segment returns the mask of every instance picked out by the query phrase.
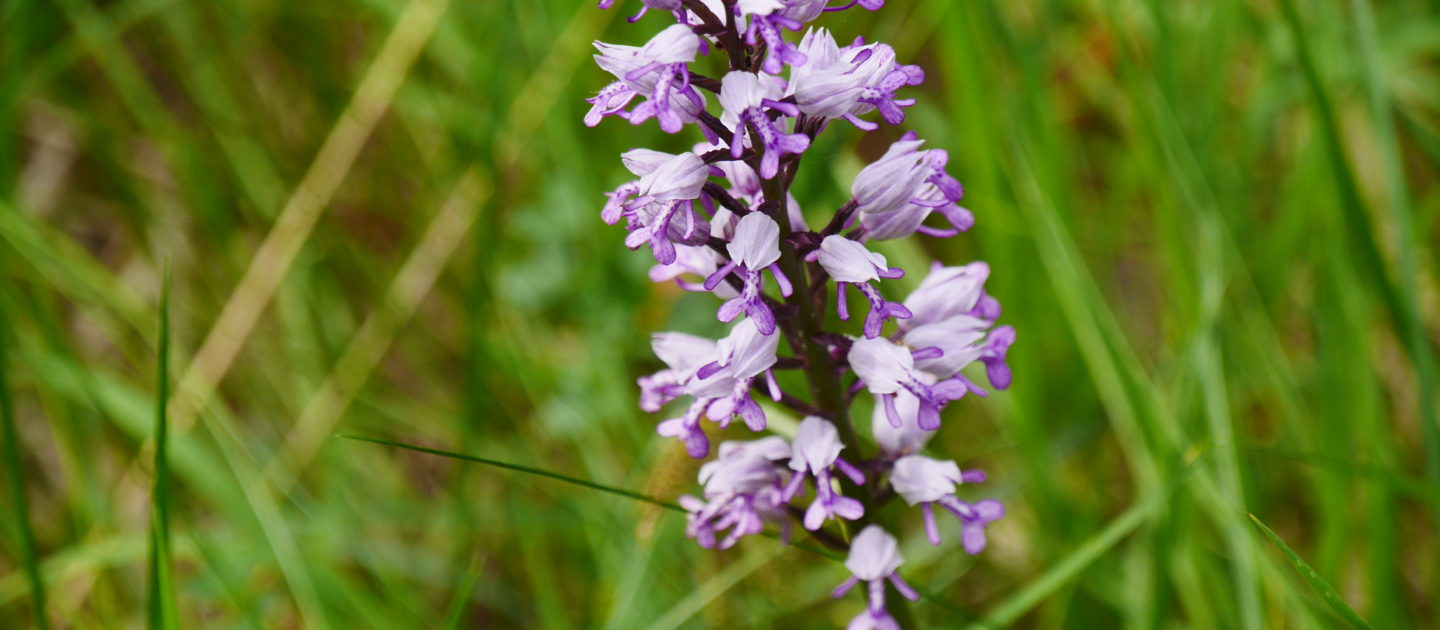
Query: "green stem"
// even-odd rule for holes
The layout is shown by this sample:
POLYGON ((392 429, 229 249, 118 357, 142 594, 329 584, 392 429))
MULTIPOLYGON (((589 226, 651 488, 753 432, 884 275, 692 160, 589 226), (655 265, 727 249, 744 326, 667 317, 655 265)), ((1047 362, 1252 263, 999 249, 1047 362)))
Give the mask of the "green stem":
MULTIPOLYGON (((863 459, 858 433, 854 428, 839 371, 835 370, 825 344, 816 339, 823 330, 825 316, 821 301, 812 298, 808 270, 793 245, 787 241, 792 231, 785 205, 788 195, 789 178, 778 177, 762 181, 762 187, 771 215, 781 227, 781 257, 778 263, 793 285, 793 291, 786 303, 796 309, 794 320, 795 334, 790 336, 793 351, 805 359, 805 372, 815 407, 828 413, 828 418, 836 428, 847 453, 855 462, 863 459)), ((857 529, 879 521, 873 483, 863 486, 857 485, 841 474, 840 480, 844 494, 858 498, 864 508, 864 515, 856 523, 857 529)), ((893 589, 886 589, 886 608, 902 628, 916 628, 907 601, 893 589)))

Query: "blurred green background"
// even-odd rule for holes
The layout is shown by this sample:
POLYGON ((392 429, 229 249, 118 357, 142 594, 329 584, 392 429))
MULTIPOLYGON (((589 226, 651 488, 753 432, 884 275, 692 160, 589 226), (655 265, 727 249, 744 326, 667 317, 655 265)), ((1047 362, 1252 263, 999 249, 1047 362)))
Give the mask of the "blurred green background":
MULTIPOLYGON (((639 45, 667 20, 660 14, 627 26, 636 1, 605 12, 582 0, 363 0, 355 3, 264 0, 13 0, 0 4, 0 307, 15 449, 6 452, 0 567, 0 626, 37 626, 29 557, 44 583, 45 616, 53 627, 132 628, 145 624, 161 266, 172 265, 171 550, 180 627, 839 628, 862 606, 857 595, 832 604, 827 593, 848 575, 839 564, 756 537, 727 552, 702 551, 683 538, 683 518, 641 503, 521 474, 333 437, 336 432, 381 437, 512 461, 670 499, 694 490, 694 467, 636 406, 635 377, 656 370, 647 335, 665 328, 714 335, 713 300, 645 281, 650 255, 622 247, 623 231, 600 223, 601 193, 628 179, 616 155, 638 145, 679 151, 695 140, 610 119, 594 130, 581 126, 585 98, 609 79, 589 61, 591 39, 639 45)), ((907 579, 939 598, 913 607, 925 627, 959 627, 978 618, 1026 628, 1330 628, 1345 622, 1246 515, 1265 521, 1375 628, 1435 628, 1440 614, 1440 440, 1437 436, 1437 216, 1440 212, 1440 11, 1435 2, 891 0, 878 14, 854 10, 821 18, 844 41, 859 33, 891 43, 928 73, 905 125, 950 154, 978 227, 951 241, 916 238, 881 249, 907 268, 984 259, 994 267, 990 287, 1019 333, 1011 391, 952 404, 935 451, 991 472, 982 494, 1002 497, 1010 509, 981 557, 961 553, 953 522, 944 524, 946 547, 930 548, 911 513, 904 533, 907 579)), ((812 149, 796 193, 813 218, 843 203, 850 177, 901 131, 863 135, 840 124, 812 149)), ((923 273, 889 287, 901 296, 923 273)))

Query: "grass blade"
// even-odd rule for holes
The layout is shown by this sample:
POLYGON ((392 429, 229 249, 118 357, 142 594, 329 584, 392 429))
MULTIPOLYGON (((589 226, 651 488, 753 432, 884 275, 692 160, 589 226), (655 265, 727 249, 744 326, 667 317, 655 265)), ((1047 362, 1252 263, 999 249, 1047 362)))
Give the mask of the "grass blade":
POLYGON ((544 477, 648 503, 679 512, 685 511, 680 505, 621 488, 618 488, 541 469, 464 454, 369 437, 342 434, 336 437, 398 448, 507 469, 544 477))
POLYGON ((170 551, 170 478, 168 456, 168 430, 167 403, 169 396, 169 324, 170 270, 167 262, 162 274, 162 285, 160 302, 155 421, 154 483, 152 495, 152 521, 150 547, 148 614, 148 628, 160 630, 179 627, 171 572, 170 551))
POLYGON ((985 619, 974 624, 970 628, 995 628, 1009 626, 1037 605, 1075 578, 1103 554, 1112 548, 1151 517, 1163 498, 1169 495, 1168 490, 1154 494, 1144 501, 1134 505, 1074 551, 1051 567, 1048 571, 996 606, 988 613, 985 619))
MULTIPOLYGON (((46 615, 44 583, 40 572, 37 547, 32 528, 20 457, 20 453, 7 376, 9 338, 12 332, 7 325, 0 329, 0 427, 3 431, 3 459, 11 500, 15 510, 14 521, 19 532, 22 561, 29 583, 36 627, 44 630, 49 627, 46 615)), ((0 322, 8 323, 14 321, 0 312, 0 322)))
POLYGON ((1280 549, 1294 567, 1331 607, 1337 613, 1355 629, 1370 630, 1369 624, 1352 609, 1326 581, 1295 552, 1272 530, 1253 514, 1249 514, 1249 518, 1256 524, 1273 544, 1280 549))
POLYGON ((453 630, 460 628, 467 605, 471 601, 475 587, 484 570, 483 559, 477 556, 471 561, 451 604, 448 608, 445 620, 441 627, 453 630))
POLYGON ((782 549, 772 548, 755 550, 744 556, 741 560, 730 565, 680 601, 648 626, 648 630, 673 630, 680 627, 717 598, 779 555, 782 549))

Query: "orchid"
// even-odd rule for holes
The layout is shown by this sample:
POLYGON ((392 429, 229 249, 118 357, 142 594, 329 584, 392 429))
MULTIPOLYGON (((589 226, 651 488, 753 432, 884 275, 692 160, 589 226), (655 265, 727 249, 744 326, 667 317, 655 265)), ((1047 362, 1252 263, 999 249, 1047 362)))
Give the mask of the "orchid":
POLYGON ((636 21, 653 9, 676 21, 639 47, 596 43, 596 62, 617 79, 590 100, 587 126, 613 115, 637 125, 654 117, 668 134, 696 127, 705 140, 678 154, 636 147, 620 157, 633 178, 608 193, 600 218, 627 227, 626 247, 648 246, 655 260, 649 278, 721 298, 714 317, 730 327, 719 340, 676 331, 653 335, 651 348, 665 367, 639 379, 639 407, 650 414, 673 409, 655 430, 678 440, 691 458, 709 458, 712 434, 740 419, 756 439, 721 443, 714 458, 698 468, 699 495, 678 498, 687 515, 686 534, 704 548, 727 548, 772 528, 786 541, 796 521, 820 543, 846 552, 850 577, 833 593, 838 598, 863 581, 867 604, 848 627, 892 630, 908 623, 903 601, 887 597, 887 583, 906 599, 919 597, 897 572, 903 563, 896 537, 874 522, 887 500, 897 497, 920 511, 918 520, 931 544, 941 543, 933 506, 939 505, 960 519, 963 551, 978 554, 986 545, 987 528, 1005 513, 994 498, 968 502, 957 497, 957 486, 985 481, 984 473, 923 454, 942 426, 942 411, 959 399, 991 393, 976 380, 981 365, 991 390, 1011 386, 1008 356, 1016 331, 998 323, 1000 304, 985 288, 991 269, 983 261, 952 267, 937 262, 903 300, 893 294, 906 271, 891 264, 876 243, 913 236, 951 237, 974 227, 975 215, 958 204, 965 191, 949 170, 950 155, 907 132, 853 179, 848 202, 813 230, 790 189, 817 136, 835 119, 863 132, 878 129, 870 114, 890 125, 900 124, 915 101, 902 93, 925 77, 920 67, 900 63, 892 46, 858 39, 841 47, 826 28, 806 26, 832 11, 881 9, 884 0, 643 0, 636 21), (858 330, 828 330, 826 303, 832 299, 840 322, 850 321, 847 290, 863 294, 869 308, 858 330), (863 390, 873 401, 871 444, 862 442, 850 416, 852 397, 863 390), (775 405, 803 415, 790 438, 767 434, 775 405), (804 370, 809 390, 793 390, 775 373, 784 370, 804 370), (806 28, 798 43, 786 38, 806 28), (706 74, 707 61, 721 71, 706 74))

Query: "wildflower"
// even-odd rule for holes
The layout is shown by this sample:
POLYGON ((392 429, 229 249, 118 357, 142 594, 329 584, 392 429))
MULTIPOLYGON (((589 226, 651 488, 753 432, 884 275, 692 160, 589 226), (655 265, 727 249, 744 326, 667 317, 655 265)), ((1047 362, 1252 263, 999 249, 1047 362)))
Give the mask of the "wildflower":
MULTIPOLYGON (((670 134, 694 122, 706 139, 680 155, 639 147, 620 156, 634 178, 609 193, 600 218, 610 225, 624 221, 629 249, 648 245, 655 259, 649 278, 721 297, 716 319, 734 324, 719 341, 676 332, 656 334, 651 345, 665 368, 639 379, 641 409, 654 414, 685 397, 684 409, 657 424, 657 433, 680 440, 691 457, 704 458, 712 448, 702 422, 707 419, 724 429, 738 417, 753 431, 763 431, 769 422, 753 391, 806 414, 792 441, 773 436, 719 444, 718 457, 699 468, 700 495, 678 498, 688 515, 686 534, 704 548, 726 548, 773 525, 788 540, 791 519, 814 531, 829 521, 860 520, 879 491, 893 492, 922 510, 928 539, 939 544, 933 506, 938 503, 961 519, 964 549, 974 554, 985 546, 985 528, 1005 512, 999 501, 963 502, 955 496, 955 485, 983 481, 984 474, 917 454, 937 432, 943 406, 968 394, 989 394, 964 373, 983 363, 991 387, 1004 390, 1012 380, 1007 358, 1016 331, 996 324, 1001 305, 983 289, 990 270, 983 262, 957 267, 935 266, 904 302, 886 301, 878 285, 905 274, 865 244, 916 234, 948 238, 973 227, 976 217, 958 204, 965 190, 947 171, 949 155, 906 133, 853 180, 850 201, 818 233, 810 230, 791 189, 802 155, 832 120, 842 119, 865 131, 902 122, 913 101, 900 91, 926 78, 919 66, 901 64, 893 47, 859 38, 841 47, 827 29, 813 28, 794 45, 785 36, 830 11, 882 8, 884 0, 644 0, 632 23, 653 10, 670 12, 677 21, 639 47, 596 43, 596 62, 616 79, 588 100, 587 126, 614 115, 638 125, 653 118, 670 134), (777 369, 804 368, 816 388, 815 374, 841 376, 850 369, 857 378, 852 393, 866 388, 876 399, 871 421, 878 453, 849 452, 839 436, 854 434, 847 415, 850 397, 787 395, 774 374, 777 369), (847 290, 858 289, 870 304, 859 339, 826 330, 826 312, 810 306, 828 299, 825 277, 835 279, 838 316, 848 321, 847 290), (723 47, 729 68, 719 81, 691 73, 689 65, 713 45, 723 47), (721 110, 711 115, 700 90, 717 91, 721 110), (816 493, 802 513, 795 505, 809 481, 816 493), (893 335, 881 335, 887 319, 896 319, 893 335), (782 329, 790 357, 778 357, 782 329), (778 290, 767 296, 766 271, 778 290)), ((863 580, 868 606, 848 624, 850 630, 899 630, 886 605, 886 580, 908 599, 918 596, 896 573, 902 562, 895 537, 871 524, 853 538, 846 564, 852 575, 833 592, 838 599, 863 580)))
MULTIPOLYGON (((904 210, 916 205, 945 209, 963 196, 963 187, 945 171, 949 155, 941 149, 919 150, 922 143, 913 132, 909 132, 892 145, 880 159, 862 169, 852 184, 852 196, 863 219, 866 214, 881 215, 904 210)), ((963 214, 952 212, 946 217, 961 222, 954 227, 960 231, 969 228, 963 214)))
POLYGON ((807 60, 805 55, 783 39, 781 28, 796 32, 803 26, 802 22, 787 15, 787 3, 780 0, 738 0, 737 9, 751 17, 744 36, 746 43, 753 46, 763 42, 768 52, 766 59, 762 64, 762 71, 772 75, 779 74, 785 64, 797 66, 805 64, 807 60))
POLYGON ((621 115, 637 125, 652 117, 657 118, 662 129, 668 133, 678 133, 685 122, 694 122, 705 107, 704 97, 692 86, 688 63, 693 62, 703 41, 685 25, 676 24, 660 32, 642 47, 636 47, 594 42, 599 54, 593 56, 599 66, 619 79, 588 100, 593 106, 585 118, 585 124, 592 127, 598 125, 602 117, 609 115, 621 115), (622 110, 636 95, 644 95, 647 99, 627 114, 622 110))
POLYGON ((862 213, 859 217, 865 240, 893 240, 907 237, 917 232, 932 237, 947 238, 970 229, 975 223, 974 215, 968 210, 944 198, 938 187, 929 187, 921 192, 919 197, 911 200, 900 209, 889 213, 862 213), (940 228, 924 225, 924 221, 933 213, 938 213, 950 224, 950 228, 940 228))
POLYGON ((935 383, 933 377, 917 369, 911 351, 884 338, 856 340, 847 355, 851 367, 883 407, 892 426, 901 427, 902 422, 895 404, 896 395, 904 390, 918 399, 917 422, 920 429, 932 431, 939 427, 939 412, 948 402, 961 398, 967 391, 965 385, 954 380, 946 380, 935 383))
MULTIPOLYGON (((728 299, 738 296, 739 292, 727 283, 720 283, 712 289, 706 289, 703 284, 703 280, 713 274, 726 260, 721 254, 706 246, 690 246, 681 244, 676 246, 676 260, 669 265, 657 264, 651 267, 648 275, 652 282, 660 282, 673 281, 684 290, 695 292, 711 290, 719 297, 728 299), (686 277, 700 277, 700 282, 687 280, 686 277)), ((714 226, 712 222, 712 234, 714 226)))
POLYGON ((877 43, 839 47, 826 29, 808 31, 799 47, 811 61, 792 70, 790 88, 802 113, 828 118, 844 118, 862 130, 874 130, 879 126, 858 117, 878 108, 886 122, 896 125, 904 121, 903 108, 914 104, 914 99, 896 99, 895 91, 907 85, 918 85, 923 82, 924 72, 917 66, 896 64, 894 50, 888 45, 877 43))
POLYGON ((675 244, 697 245, 704 244, 710 236, 710 226, 695 211, 693 202, 700 197, 702 189, 710 174, 709 167, 695 154, 686 152, 669 158, 655 165, 656 157, 648 153, 631 160, 632 171, 642 175, 639 180, 622 185, 609 195, 610 199, 602 211, 602 220, 612 224, 625 216, 630 233, 626 239, 626 246, 632 249, 648 244, 659 264, 668 265, 676 260, 675 244))
POLYGON ((785 489, 784 498, 788 501, 799 492, 807 475, 814 478, 817 496, 805 513, 803 522, 806 529, 816 530, 829 518, 835 517, 853 520, 863 517, 864 509, 858 500, 840 495, 833 488, 831 474, 832 465, 858 485, 864 484, 864 474, 838 455, 844 447, 833 424, 819 417, 811 416, 804 419, 797 429, 789 464, 795 474, 785 489))
POLYGON ((795 105, 778 101, 783 90, 783 81, 777 77, 764 77, 744 71, 732 71, 724 76, 719 100, 724 109, 723 122, 732 126, 734 135, 730 140, 731 155, 738 159, 743 154, 746 143, 746 127, 752 128, 757 136, 763 150, 760 172, 761 178, 770 179, 777 175, 780 158, 785 154, 800 154, 809 147, 810 138, 803 134, 785 134, 766 113, 767 109, 791 117, 799 116, 799 110, 795 105))
MULTIPOLYGON (((1011 372, 1007 362, 1008 349, 1015 342, 1015 330, 1009 326, 990 327, 1000 311, 999 302, 984 294, 983 285, 989 273, 989 267, 981 261, 964 266, 944 267, 937 264, 904 303, 913 316, 901 324, 903 342, 913 348, 936 348, 940 354, 916 361, 918 367, 940 379, 950 378, 971 362, 978 360, 984 364, 990 384, 998 389, 1007 389, 1011 382, 1011 372)), ((963 377, 956 377, 971 391, 984 395, 983 390, 963 377)))
POLYGON ((972 555, 981 552, 986 545, 985 530, 988 524, 1004 516, 1004 507, 999 501, 988 499, 972 504, 961 501, 954 496, 955 485, 962 483, 981 483, 987 476, 980 470, 961 471, 954 461, 941 461, 918 455, 909 455, 896 461, 890 477, 891 487, 912 506, 920 504, 928 540, 938 546, 940 540, 932 506, 937 503, 953 513, 962 522, 962 543, 965 550, 972 555))
POLYGON ((904 276, 904 271, 898 268, 888 267, 884 256, 869 251, 862 244, 838 235, 830 235, 822 241, 819 251, 818 260, 827 273, 837 281, 838 291, 836 306, 841 320, 849 320, 848 308, 845 296, 845 286, 852 285, 860 290, 870 303, 870 309, 863 328, 865 337, 871 340, 880 334, 884 320, 889 318, 906 319, 911 317, 910 311, 902 304, 885 301, 871 282, 882 278, 897 279, 904 276))
POLYGON ((732 270, 743 279, 743 288, 740 295, 725 302, 716 314, 720 321, 731 321, 743 311, 763 335, 773 335, 776 326, 774 314, 765 302, 762 292, 762 271, 769 270, 784 297, 792 294, 792 284, 776 263, 780 257, 779 242, 779 225, 764 213, 752 212, 737 223, 733 240, 726 246, 731 260, 711 274, 704 284, 707 289, 714 289, 732 270))
POLYGON ((947 267, 935 262, 929 273, 903 302, 913 315, 902 327, 914 327, 947 319, 959 315, 978 316, 975 310, 979 304, 985 282, 991 270, 986 262, 975 262, 968 265, 947 267))
POLYGON ((755 379, 765 373, 772 396, 778 397, 780 392, 769 369, 775 364, 779 338, 760 334, 753 320, 747 319, 737 324, 728 336, 716 343, 712 361, 695 367, 691 351, 698 348, 687 346, 683 361, 676 361, 680 368, 674 376, 691 376, 680 383, 683 393, 692 396, 694 400, 683 416, 662 421, 656 429, 660 435, 681 439, 691 457, 702 458, 709 452, 709 441, 700 425, 701 417, 708 417, 724 429, 735 416, 740 416, 751 430, 760 431, 766 427, 766 417, 763 410, 750 398, 750 389, 755 379))
POLYGON ((903 580, 896 571, 903 563, 896 539, 877 525, 871 524, 864 529, 854 539, 845 565, 853 575, 831 593, 834 598, 841 598, 860 581, 866 582, 867 607, 849 623, 846 630, 899 630, 899 625, 887 611, 885 603, 885 581, 889 581, 900 594, 911 601, 918 601, 918 593, 903 580))
POLYGON ((766 523, 774 523, 782 527, 782 537, 788 537, 789 519, 786 502, 782 497, 782 469, 774 463, 790 456, 790 445, 782 438, 772 436, 749 442, 723 442, 719 448, 719 458, 700 467, 699 480, 704 486, 704 500, 689 496, 681 496, 678 502, 689 512, 686 533, 704 548, 730 548, 741 537, 760 533, 766 523), (717 541, 717 534, 729 529, 729 534, 717 541))

